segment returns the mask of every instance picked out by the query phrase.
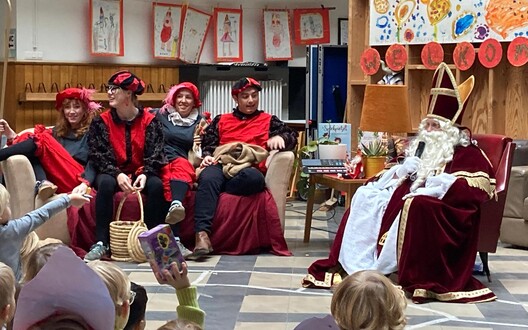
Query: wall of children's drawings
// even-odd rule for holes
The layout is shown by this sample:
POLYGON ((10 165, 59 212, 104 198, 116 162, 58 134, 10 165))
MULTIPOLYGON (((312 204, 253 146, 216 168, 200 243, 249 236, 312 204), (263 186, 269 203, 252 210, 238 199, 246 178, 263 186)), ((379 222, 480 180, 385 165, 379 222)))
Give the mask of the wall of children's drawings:
POLYGON ((294 36, 296 29, 293 12, 297 8, 320 10, 324 7, 336 8, 329 11, 325 34, 329 39, 319 43, 337 44, 338 18, 346 18, 348 14, 348 0, 294 0, 286 2, 282 0, 223 1, 201 0, 186 1, 180 0, 76 0, 17 0, 14 4, 12 27, 16 34, 16 61, 34 61, 72 63, 168 64, 167 60, 180 60, 187 63, 248 62, 262 63, 268 61, 289 61, 288 66, 306 66, 306 44, 314 40, 308 40, 296 43, 294 36), (104 33, 101 22, 112 25, 111 18, 115 25, 122 24, 123 29, 115 35, 119 49, 105 48, 104 37, 109 33, 104 33), (109 11, 100 9, 110 3, 123 12, 110 17, 109 11), (277 10, 276 15, 270 15, 268 25, 264 24, 264 10, 277 10), (241 10, 228 13, 228 21, 225 14, 225 10, 241 10), (279 18, 273 26, 272 16, 279 18), (94 12, 90 18, 90 8, 94 12), (215 12, 215 8, 224 10, 215 12))
POLYGON ((370 0, 370 45, 386 45, 395 43, 414 44, 422 44, 434 41, 441 43, 451 43, 464 41, 475 42, 481 42, 489 38, 494 38, 500 41, 509 41, 519 36, 528 36, 528 7, 525 1, 512 0, 370 0))

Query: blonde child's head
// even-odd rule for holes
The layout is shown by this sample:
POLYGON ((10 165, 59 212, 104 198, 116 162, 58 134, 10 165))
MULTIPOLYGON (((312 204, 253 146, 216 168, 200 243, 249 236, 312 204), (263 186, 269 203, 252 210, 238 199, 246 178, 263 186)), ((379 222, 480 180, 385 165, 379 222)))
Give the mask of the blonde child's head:
POLYGON ((6 188, 1 183, 0 186, 0 224, 5 224, 9 219, 10 221, 11 213, 10 207, 9 205, 10 195, 6 188))
POLYGON ((16 282, 14 274, 11 268, 0 261, 0 328, 5 323, 9 322, 12 318, 14 314, 15 310, 15 286, 16 282))
POLYGON ((51 243, 42 246, 36 249, 30 253, 23 265, 23 271, 24 275, 22 283, 25 283, 33 279, 42 268, 57 249, 57 248, 61 246, 66 246, 62 243, 51 243))
POLYGON ((341 282, 334 293, 331 303, 331 313, 336 321, 340 329, 349 330, 377 330, 381 329, 392 330, 403 329, 406 323, 405 312, 406 304, 406 300, 401 290, 392 284, 390 280, 382 274, 376 271, 359 271, 348 276, 341 282))
POLYGON ((185 320, 177 319, 168 322, 162 326, 157 329, 160 330, 202 330, 202 327, 201 327, 197 324, 191 321, 185 320))
POLYGON ((127 322, 130 310, 130 306, 132 297, 130 280, 120 267, 113 263, 105 261, 96 260, 88 263, 87 265, 95 271, 101 278, 107 287, 116 309, 116 320, 115 329, 123 329, 127 322))

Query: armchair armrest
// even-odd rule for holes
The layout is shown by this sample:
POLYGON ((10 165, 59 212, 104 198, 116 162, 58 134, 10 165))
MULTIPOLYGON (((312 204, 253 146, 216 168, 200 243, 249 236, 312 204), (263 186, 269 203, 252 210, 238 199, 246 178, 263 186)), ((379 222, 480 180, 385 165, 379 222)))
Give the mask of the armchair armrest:
POLYGON ((13 218, 18 218, 27 213, 35 209, 35 197, 34 188, 36 180, 32 166, 27 157, 20 155, 16 155, 8 158, 0 163, 6 184, 6 188, 10 195, 10 204, 13 218))
POLYGON ((526 200, 528 196, 528 166, 512 166, 511 171, 508 189, 504 212, 504 217, 528 219, 528 203, 526 200))
POLYGON ((267 188, 270 190, 278 209, 282 229, 284 232, 285 222, 285 212, 287 192, 289 187, 289 182, 293 166, 295 156, 293 152, 289 151, 279 152, 273 155, 266 174, 265 180, 267 188))

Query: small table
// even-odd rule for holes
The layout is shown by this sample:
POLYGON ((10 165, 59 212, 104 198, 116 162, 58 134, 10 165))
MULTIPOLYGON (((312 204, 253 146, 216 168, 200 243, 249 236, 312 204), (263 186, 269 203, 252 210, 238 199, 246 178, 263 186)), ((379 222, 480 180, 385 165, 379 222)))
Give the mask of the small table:
POLYGON ((341 191, 346 193, 345 205, 345 209, 349 208, 352 197, 356 190, 365 183, 368 179, 341 179, 332 174, 311 174, 310 177, 308 195, 304 234, 304 242, 308 243, 310 239, 310 234, 314 201, 315 185, 318 183, 329 187, 336 190, 341 191))

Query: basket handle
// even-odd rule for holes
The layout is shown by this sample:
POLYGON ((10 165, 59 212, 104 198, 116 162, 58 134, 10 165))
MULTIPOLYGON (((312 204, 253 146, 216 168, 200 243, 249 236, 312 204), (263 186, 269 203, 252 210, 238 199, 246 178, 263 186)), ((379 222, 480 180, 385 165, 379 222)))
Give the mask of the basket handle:
MULTIPOLYGON (((132 192, 134 193, 132 194, 136 194, 140 208, 140 218, 138 222, 144 223, 143 200, 142 202, 142 199, 141 194, 139 191, 132 192)), ((120 219, 122 207, 123 207, 124 203, 128 196, 128 194, 125 194, 121 200, 118 206, 118 208, 116 214, 116 221, 119 221, 120 219)))

